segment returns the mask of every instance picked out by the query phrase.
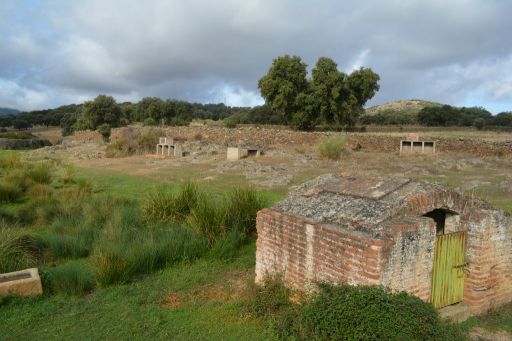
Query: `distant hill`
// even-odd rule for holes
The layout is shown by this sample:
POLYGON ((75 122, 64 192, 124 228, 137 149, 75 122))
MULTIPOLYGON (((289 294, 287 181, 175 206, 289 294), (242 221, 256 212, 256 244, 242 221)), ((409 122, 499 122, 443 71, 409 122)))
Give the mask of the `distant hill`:
POLYGON ((392 112, 402 114, 414 115, 426 107, 438 107, 444 104, 439 103, 415 99, 410 100, 400 100, 370 107, 365 110, 365 114, 371 116, 375 115, 379 113, 387 113, 392 112))
POLYGON ((19 113, 22 111, 16 110, 18 109, 4 108, 0 108, 0 115, 14 115, 19 113))

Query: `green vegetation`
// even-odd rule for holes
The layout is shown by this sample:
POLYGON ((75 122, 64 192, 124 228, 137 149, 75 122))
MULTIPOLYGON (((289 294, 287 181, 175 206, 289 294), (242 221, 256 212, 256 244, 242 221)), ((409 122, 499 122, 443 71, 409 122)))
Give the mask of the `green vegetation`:
POLYGON ((255 190, 238 188, 216 195, 207 189, 199 191, 197 185, 188 182, 179 188, 163 186, 148 195, 144 202, 123 198, 114 198, 107 194, 93 194, 93 185, 88 181, 73 176, 67 168, 60 172, 61 177, 51 176, 54 170, 48 162, 29 163, 15 156, 1 158, 0 167, 4 172, 0 181, 13 180, 12 175, 18 173, 19 189, 15 198, 4 196, 9 203, 14 204, 12 220, 17 221, 20 226, 16 230, 2 229, 3 238, 1 263, 8 270, 19 270, 32 260, 44 268, 54 263, 57 267, 48 271, 48 281, 52 292, 84 294, 93 288, 90 278, 100 287, 129 282, 143 274, 147 274, 184 260, 193 260, 207 255, 212 250, 216 257, 231 257, 254 234, 256 213, 266 202, 255 190), (33 241, 37 252, 29 253, 26 244, 26 240, 33 241), (19 255, 17 263, 8 263, 12 255, 19 255), (70 260, 84 260, 84 263, 66 263, 70 260), (80 270, 91 276, 79 277, 80 270), (204 207, 211 208, 205 214, 204 207), (27 179, 23 184, 20 179, 27 179), (38 259, 31 259, 32 254, 38 259))
MULTIPOLYGON (((0 339, 11 340, 36 338, 76 340, 85 339, 206 339, 210 340, 335 339, 462 339, 461 333, 476 325, 510 330, 510 307, 494 312, 487 317, 473 318, 461 327, 440 322, 432 306, 403 293, 393 295, 380 287, 325 287, 309 300, 284 287, 279 277, 265 279, 262 287, 254 284, 255 225, 254 220, 256 212, 282 196, 282 191, 259 192, 251 188, 236 186, 239 182, 219 177, 219 182, 205 187, 167 173, 157 181, 179 183, 164 185, 148 178, 96 169, 79 169, 57 162, 27 162, 17 153, 1 152, 0 157, 0 183, 16 182, 20 189, 15 199, 5 201, 0 210, 0 262, 9 271, 34 266, 39 268, 46 294, 37 298, 6 298, 0 300, 0 339)), ((184 167, 179 173, 196 174, 184 167)))
POLYGON ((81 260, 73 260, 59 266, 42 269, 40 275, 42 277, 44 289, 53 294, 63 294, 71 296, 83 296, 94 290, 95 286, 95 281, 85 261, 81 260))
POLYGON ((354 286, 344 285, 336 286, 321 284, 319 293, 314 295, 312 299, 299 306, 291 308, 277 320, 274 326, 280 339, 309 340, 448 340, 464 340, 464 336, 456 327, 440 321, 438 313, 431 305, 405 293, 391 293, 385 288, 373 286, 354 286))
POLYGON ((0 132, 0 138, 17 139, 37 139, 38 137, 29 132, 23 131, 11 131, 7 132, 0 132))
POLYGON ((337 136, 332 136, 325 139, 321 141, 318 147, 320 155, 327 158, 334 160, 339 160, 346 147, 346 141, 347 139, 345 135, 335 135, 337 136))
POLYGON ((110 158, 124 157, 136 154, 142 154, 150 152, 154 152, 154 149, 159 137, 163 135, 162 131, 159 129, 149 129, 145 130, 129 130, 125 131, 125 135, 108 145, 106 151, 106 156, 110 158))
POLYGON ((307 65, 303 63, 300 57, 284 55, 274 59, 268 73, 259 80, 258 85, 262 96, 265 100, 267 105, 281 117, 282 122, 291 126, 296 129, 307 130, 318 124, 334 127, 353 127, 363 109, 364 104, 375 95, 379 88, 379 76, 368 68, 363 68, 353 71, 350 75, 337 71, 337 64, 331 59, 324 57, 319 58, 312 72, 312 80, 307 80, 307 65))
POLYGON ((15 226, 13 227, 8 227, 4 221, 0 221, 0 273, 3 273, 17 271, 34 265, 36 260, 35 255, 35 244, 33 239, 29 234, 15 226))

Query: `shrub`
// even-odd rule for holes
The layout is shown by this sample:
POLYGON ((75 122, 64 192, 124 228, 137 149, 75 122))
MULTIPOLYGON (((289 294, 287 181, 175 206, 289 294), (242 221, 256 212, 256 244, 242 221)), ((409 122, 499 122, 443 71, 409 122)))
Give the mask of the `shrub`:
POLYGON ((338 136, 333 136, 325 139, 320 143, 319 148, 320 155, 327 158, 334 160, 339 160, 343 151, 345 151, 346 141, 346 135, 336 135, 338 136))
POLYGON ((274 328, 281 339, 292 338, 296 340, 325 340, 329 339, 350 340, 462 340, 463 338, 455 328, 451 328, 439 319, 438 312, 429 304, 416 297, 403 293, 392 293, 386 288, 374 286, 336 286, 321 284, 319 293, 301 307, 289 311, 278 319, 274 328))
POLYGON ((121 138, 109 144, 106 149, 106 157, 111 158, 120 157, 124 157, 132 155, 136 153, 137 149, 137 144, 134 140, 126 138, 121 138))
POLYGON ((291 306, 290 297, 291 291, 287 288, 284 285, 281 277, 277 275, 268 275, 264 277, 263 282, 259 285, 255 283, 252 279, 247 283, 246 288, 245 298, 242 303, 245 310, 254 315, 262 317, 262 316, 275 315, 283 309, 291 306))
POLYGON ((67 295, 82 296, 94 290, 95 284, 94 278, 86 263, 82 261, 73 261, 57 267, 44 270, 42 276, 44 279, 45 289, 49 290, 53 293, 62 293, 67 295))
POLYGON ((5 222, 0 222, 0 273, 3 273, 16 271, 33 266, 35 264, 37 257, 36 258, 37 251, 36 244, 32 236, 22 230, 18 226, 18 228, 7 227, 5 222))
POLYGON ((108 124, 102 124, 97 127, 97 131, 101 134, 104 140, 104 141, 108 141, 110 137, 111 131, 111 126, 108 124))
POLYGON ((155 145, 157 144, 159 136, 163 133, 158 129, 152 129, 134 133, 130 136, 124 136, 113 142, 108 145, 106 151, 106 157, 124 157, 136 154, 140 154, 152 151, 154 151, 155 145))
POLYGON ((144 126, 156 126, 157 124, 156 120, 150 117, 149 117, 145 119, 144 120, 143 122, 144 126))

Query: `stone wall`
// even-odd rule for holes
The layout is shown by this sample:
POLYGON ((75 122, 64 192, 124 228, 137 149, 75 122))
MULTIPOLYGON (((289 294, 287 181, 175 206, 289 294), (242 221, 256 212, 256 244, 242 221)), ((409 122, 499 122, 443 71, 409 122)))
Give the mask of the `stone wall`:
POLYGON ((42 139, 16 139, 0 138, 0 149, 8 149, 13 150, 24 149, 41 148, 47 146, 51 146, 50 140, 42 139))
MULTIPOLYGON (((162 128, 162 133, 172 137, 183 137, 189 140, 206 139, 218 144, 226 146, 237 146, 239 140, 247 140, 252 143, 271 148, 293 147, 297 148, 314 147, 325 137, 337 134, 333 132, 299 132, 280 127, 248 127, 230 128, 220 127, 194 127, 170 127, 162 128)), ((443 138, 435 138, 437 152, 469 153, 480 156, 512 156, 512 141, 492 141, 473 138, 466 138, 447 137, 443 138)), ((383 152, 398 153, 401 137, 397 137, 362 133, 348 133, 348 148, 374 152, 383 152)), ((124 131, 128 129, 160 129, 148 127, 123 127, 112 130, 111 138, 112 142, 124 135, 124 131)), ((431 140, 427 135, 419 137, 423 140, 431 140)))

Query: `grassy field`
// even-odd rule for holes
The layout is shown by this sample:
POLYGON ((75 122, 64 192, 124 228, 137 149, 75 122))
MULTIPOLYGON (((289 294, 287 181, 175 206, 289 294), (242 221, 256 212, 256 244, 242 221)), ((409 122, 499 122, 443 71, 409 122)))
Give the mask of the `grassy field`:
POLYGON ((255 247, 253 242, 241 250, 239 255, 233 261, 207 260, 199 260, 191 263, 185 262, 141 278, 133 283, 98 290, 84 297, 72 297, 64 295, 45 296, 37 299, 15 299, 0 306, 0 340, 19 340, 35 338, 42 340, 137 340, 145 339, 176 340, 269 340, 268 322, 264 319, 247 316, 238 302, 241 288, 245 285, 244 281, 252 279, 255 247))
MULTIPOLYGON (((42 297, 29 299, 11 298, 0 300, 0 340, 20 340, 34 338, 42 340, 118 340, 122 339, 203 340, 270 340, 276 338, 272 326, 273 316, 248 314, 243 301, 251 296, 250 285, 254 278, 255 246, 254 234, 242 242, 228 234, 218 242, 199 238, 196 245, 183 246, 179 254, 160 253, 163 261, 151 257, 160 246, 193 235, 180 228, 184 223, 211 229, 188 211, 186 219, 176 225, 176 216, 167 216, 163 221, 155 222, 145 215, 142 203, 152 194, 166 187, 164 198, 175 197, 190 180, 196 180, 212 198, 223 198, 227 189, 250 184, 245 176, 235 173, 214 174, 215 168, 207 164, 187 164, 158 168, 148 173, 146 162, 139 158, 82 163, 69 166, 67 160, 41 158, 51 169, 49 183, 41 170, 39 174, 27 165, 23 171, 35 179, 15 201, 1 203, 2 218, 11 220, 13 216, 33 217, 16 228, 35 235, 46 251, 37 264, 49 289, 42 297), (130 272, 129 277, 107 278, 98 277, 98 260, 105 260, 111 250, 132 264, 132 268, 122 268, 130 272), (149 257, 150 270, 142 271, 133 256, 149 257), (60 287, 57 282, 59 278, 68 279, 60 287), (174 230, 178 235, 167 234, 166 229, 174 230), (73 199, 76 194, 84 195, 83 199, 73 199), (59 202, 48 201, 51 196, 59 202)), ((512 213, 512 201, 508 192, 499 189, 500 182, 511 181, 509 160, 491 159, 476 162, 469 157, 453 160, 447 155, 434 160, 427 158, 402 158, 398 156, 373 153, 352 152, 341 155, 341 161, 327 161, 307 167, 302 164, 293 170, 293 179, 288 186, 258 189, 267 206, 284 196, 289 187, 326 172, 343 172, 362 175, 404 175, 432 181, 456 188, 473 181, 477 184, 471 192, 512 213)), ((508 306, 489 315, 473 318, 458 327, 467 332, 478 326, 491 331, 502 330, 512 332, 512 307, 508 306)), ((216 215, 216 201, 214 205, 204 204, 203 215, 216 215)), ((0 158, 14 158, 25 153, 0 151, 0 158)), ((17 181, 15 172, 3 169, 0 175, 0 181, 7 176, 17 181)))

